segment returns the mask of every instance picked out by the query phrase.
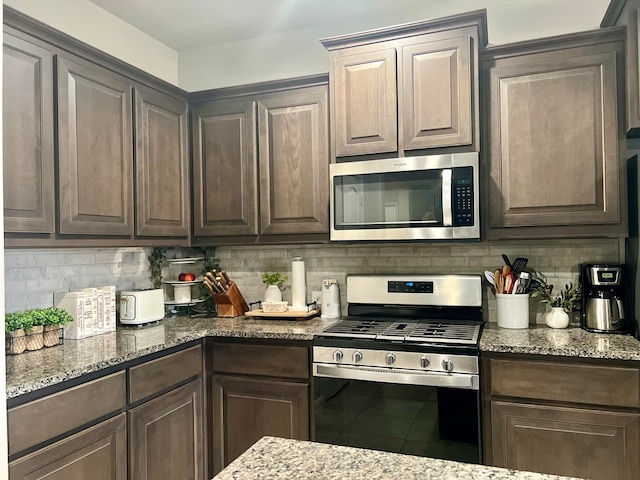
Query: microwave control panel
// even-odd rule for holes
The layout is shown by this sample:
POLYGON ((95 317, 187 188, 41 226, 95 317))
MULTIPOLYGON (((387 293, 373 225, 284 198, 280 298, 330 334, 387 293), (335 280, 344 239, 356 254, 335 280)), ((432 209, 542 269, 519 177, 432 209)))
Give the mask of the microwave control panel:
POLYGON ((459 167, 453 169, 452 175, 453 217, 453 226, 474 226, 474 211, 475 207, 474 202, 473 167, 459 167))

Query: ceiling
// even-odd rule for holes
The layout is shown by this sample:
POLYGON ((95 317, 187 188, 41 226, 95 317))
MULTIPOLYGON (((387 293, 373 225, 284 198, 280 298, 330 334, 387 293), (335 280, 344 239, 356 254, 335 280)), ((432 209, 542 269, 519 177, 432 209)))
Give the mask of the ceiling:
POLYGON ((484 8, 488 10, 489 42, 501 43, 562 33, 597 28, 610 0, 160 0, 90 0, 95 4, 177 51, 273 35, 321 26, 342 25, 345 33, 361 30, 361 24, 372 28, 402 23, 396 20, 409 21, 430 19, 484 8), (355 30, 349 30, 349 25, 357 26, 355 30))

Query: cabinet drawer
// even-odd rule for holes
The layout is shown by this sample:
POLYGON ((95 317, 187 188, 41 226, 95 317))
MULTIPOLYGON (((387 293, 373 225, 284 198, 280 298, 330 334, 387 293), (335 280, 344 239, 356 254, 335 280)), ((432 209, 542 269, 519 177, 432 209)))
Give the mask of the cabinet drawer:
POLYGON ((202 358, 201 345, 197 346, 130 368, 129 373, 129 402, 133 403, 151 396, 183 381, 202 374, 202 358))
POLYGON ((13 454, 79 427, 99 418, 118 411, 124 409, 126 403, 125 386, 125 372, 123 371, 42 398, 9 410, 8 415, 9 447, 9 456, 13 454))
POLYGON ((275 377, 309 379, 309 350, 305 347, 266 345, 246 345, 214 343, 212 347, 212 363, 213 371, 217 373, 226 373, 269 376, 275 377))
POLYGON ((491 395, 497 395, 598 405, 626 407, 640 407, 640 374, 638 368, 629 368, 609 366, 567 364, 550 362, 520 361, 490 359, 491 395))

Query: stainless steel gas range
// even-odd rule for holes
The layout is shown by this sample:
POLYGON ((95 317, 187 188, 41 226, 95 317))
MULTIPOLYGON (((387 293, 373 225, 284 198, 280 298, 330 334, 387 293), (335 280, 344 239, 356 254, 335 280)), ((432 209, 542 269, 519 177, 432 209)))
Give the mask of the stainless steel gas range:
POLYGON ((472 275, 419 275, 367 276, 355 275, 347 277, 348 317, 326 330, 317 334, 314 340, 313 355, 315 418, 314 432, 316 441, 478 463, 482 460, 480 424, 479 373, 478 346, 483 324, 481 276, 472 275))

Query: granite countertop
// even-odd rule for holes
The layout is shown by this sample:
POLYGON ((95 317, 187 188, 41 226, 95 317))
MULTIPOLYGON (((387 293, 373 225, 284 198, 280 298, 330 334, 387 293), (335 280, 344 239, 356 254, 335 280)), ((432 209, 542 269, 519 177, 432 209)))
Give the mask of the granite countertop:
POLYGON ((486 323, 480 341, 480 351, 563 356, 586 358, 629 360, 640 360, 640 342, 630 335, 591 333, 577 327, 572 327, 564 329, 553 329, 543 325, 538 325, 523 329, 510 329, 500 328, 494 323, 486 323))
POLYGON ((6 357, 6 398, 11 398, 147 355, 159 351, 205 337, 224 337, 299 340, 312 340, 315 333, 324 329, 338 321, 322 319, 318 317, 302 321, 253 319, 246 317, 224 318, 207 318, 169 317, 157 323, 142 327, 118 327, 116 331, 79 340, 66 339, 63 345, 6 357))
POLYGON ((452 480, 462 479, 477 480, 569 480, 570 477, 534 473, 421 457, 310 442, 270 437, 264 437, 255 444, 218 474, 216 480, 277 478, 276 479, 330 479, 342 480, 346 478, 371 479, 397 479, 452 480))
MULTIPOLYGON (((305 340, 312 340, 315 333, 323 330, 338 321, 318 318, 300 321, 254 319, 242 316, 233 318, 205 318, 171 317, 154 324, 143 327, 120 327, 114 332, 78 340, 66 340, 63 345, 6 357, 6 398, 13 398, 49 386, 141 357, 145 355, 205 337, 305 340)), ((480 342, 480 350, 484 352, 497 352, 627 360, 640 361, 640 342, 630 335, 589 333, 579 328, 554 329, 544 326, 535 326, 522 330, 498 328, 496 323, 486 323, 480 342)))

